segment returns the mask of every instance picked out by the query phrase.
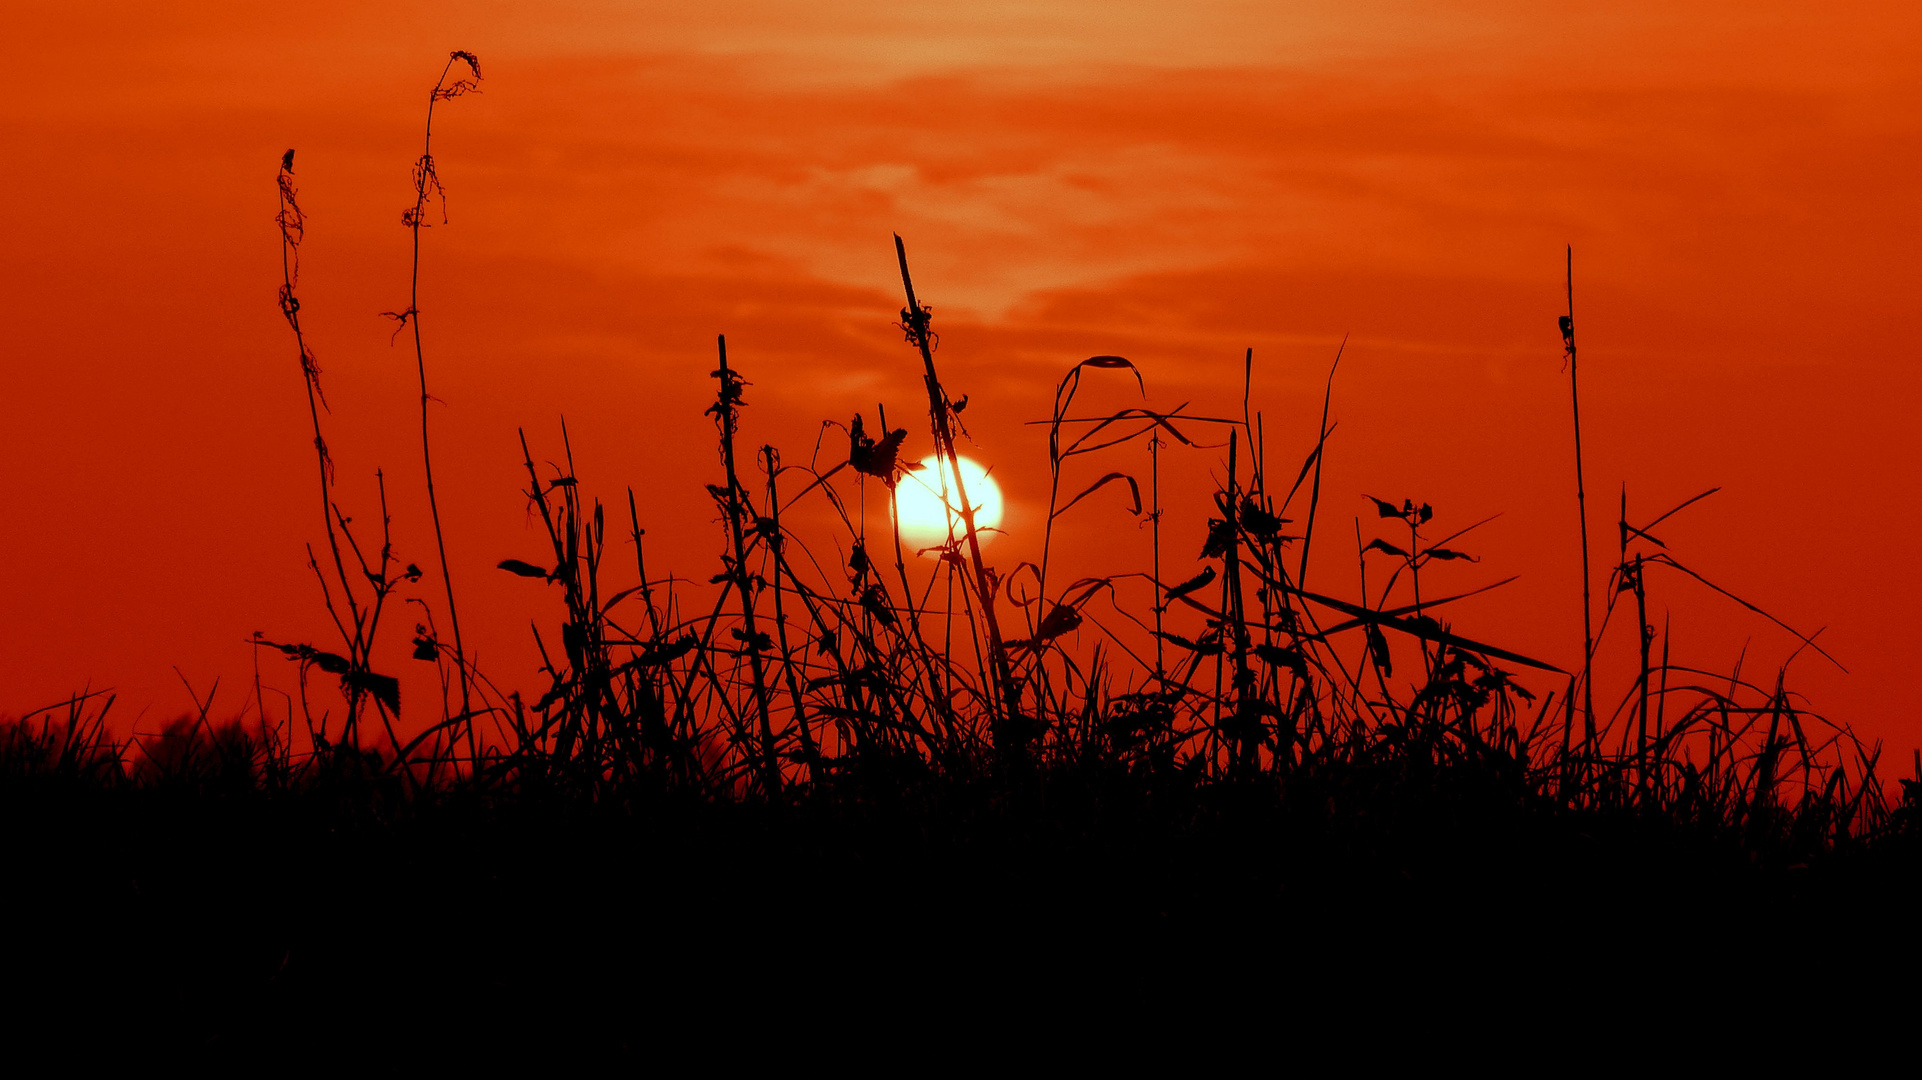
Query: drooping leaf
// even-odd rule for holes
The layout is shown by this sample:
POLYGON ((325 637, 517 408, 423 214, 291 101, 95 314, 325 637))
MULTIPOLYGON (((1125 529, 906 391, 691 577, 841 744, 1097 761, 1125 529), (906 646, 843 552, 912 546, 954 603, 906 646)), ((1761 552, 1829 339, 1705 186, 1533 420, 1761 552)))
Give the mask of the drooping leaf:
POLYGON ((1447 561, 1458 560, 1466 560, 1472 562, 1479 562, 1478 557, 1445 548, 1431 548, 1423 553, 1425 557, 1447 561))
POLYGON ((1373 496, 1365 496, 1375 504, 1380 518, 1400 518, 1404 516, 1403 510, 1391 503, 1373 496))
POLYGON ((1370 542, 1364 549, 1364 552, 1378 550, 1393 556, 1407 558, 1407 553, 1395 545, 1384 540, 1378 538, 1370 542))
POLYGON ((539 566, 512 558, 503 560, 497 564, 498 568, 519 576, 526 578, 546 579, 550 576, 547 570, 539 566))
POLYGON ((1037 628, 1034 640, 1036 644, 1041 644, 1074 630, 1080 626, 1083 620, 1079 613, 1074 607, 1064 604, 1056 604, 1041 621, 1037 628))
POLYGON ((413 659, 432 662, 439 659, 439 648, 437 642, 422 634, 413 638, 413 659))
POLYGON ((1216 570, 1210 566, 1205 568, 1202 572, 1187 580, 1167 590, 1165 599, 1170 602, 1204 587, 1214 581, 1216 577, 1216 570))
POLYGON ((1065 400, 1063 395, 1070 399, 1074 392, 1073 388, 1078 386, 1083 369, 1089 368, 1128 371, 1136 378, 1138 388, 1145 396, 1145 383, 1138 368, 1131 361, 1119 356, 1102 355, 1089 358, 1074 365, 1063 377, 1057 387, 1057 405, 1065 400))
POLYGON ((1132 505, 1128 512, 1132 515, 1140 516, 1142 509, 1139 487, 1135 479, 1123 473, 1111 472, 1102 477, 1053 513, 1058 517, 1076 504, 1104 486, 1117 480, 1126 482, 1130 490, 1132 499, 1132 505))
POLYGON ((860 599, 861 606, 874 618, 884 626, 894 626, 897 620, 896 615, 889 605, 886 591, 878 584, 871 584, 862 593, 860 599))
POLYGON ((1392 659, 1386 639, 1379 625, 1370 622, 1366 628, 1367 643, 1371 656, 1380 669, 1384 677, 1392 677, 1392 659))
POLYGON ((350 684, 371 695, 397 718, 400 714, 400 702, 399 683, 396 678, 368 671, 349 673, 344 679, 350 684))

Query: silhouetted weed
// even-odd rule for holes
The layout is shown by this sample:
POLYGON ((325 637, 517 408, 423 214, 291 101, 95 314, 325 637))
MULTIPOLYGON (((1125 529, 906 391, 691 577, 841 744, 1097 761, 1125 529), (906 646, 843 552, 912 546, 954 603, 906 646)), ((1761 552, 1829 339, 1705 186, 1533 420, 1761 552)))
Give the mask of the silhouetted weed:
MULTIPOLYGON (((278 173, 283 272, 279 306, 293 333, 312 427, 328 557, 308 551, 338 645, 254 639, 296 665, 300 688, 277 723, 258 684, 248 721, 211 722, 212 693, 187 717, 117 742, 105 721, 113 699, 88 692, 0 727, 0 774, 22 861, 77 926, 138 906, 188 936, 133 945, 134 971, 190 1048, 298 1038, 350 994, 374 1012, 410 1002, 462 1023, 535 986, 615 1033, 684 1016, 688 991, 726 996, 752 979, 873 999, 867 980, 944 977, 943 998, 1027 993, 1020 974, 1051 970, 1065 993, 1146 1000, 1218 973, 1408 957, 1506 957, 1518 971, 1570 963, 1555 934, 1644 949, 1680 938, 1660 910, 1695 912, 1699 937, 1724 959, 1770 925, 1911 885, 1922 832, 1922 754, 1894 800, 1878 779, 1879 750, 1808 709, 1785 682, 1691 669, 1648 620, 1658 575, 1682 575, 1729 597, 1656 534, 1679 507, 1635 525, 1621 496, 1618 555, 1596 625, 1575 397, 1585 653, 1579 672, 1458 633, 1448 607, 1503 582, 1463 589, 1443 575, 1480 562, 1444 506, 1364 495, 1382 535, 1355 535, 1361 594, 1348 600, 1309 589, 1338 352, 1309 452, 1271 474, 1248 351, 1239 417, 1154 405, 1139 365, 1104 354, 1068 366, 1046 419, 1050 486, 1040 560, 1002 569, 989 564, 957 450, 966 398, 950 398, 935 363, 936 334, 894 238, 906 302, 898 324, 921 362, 936 469, 918 477, 952 510, 948 535, 911 562, 891 507, 915 434, 853 417, 842 454, 799 464, 750 439, 749 381, 720 338, 714 400, 721 565, 689 580, 648 568, 641 506, 626 493, 633 568, 610 564, 605 506, 586 492, 562 423, 559 461, 540 465, 524 431, 519 446, 545 549, 501 554, 497 568, 556 598, 559 625, 534 629, 545 686, 502 690, 465 653, 433 481, 418 295, 420 230, 441 186, 431 149, 433 105, 477 89, 478 61, 457 51, 434 86, 415 181, 413 287, 397 328, 414 330, 427 484, 451 645, 422 597, 412 654, 442 672, 442 712, 402 739, 399 681, 370 667, 387 602, 424 575, 394 555, 382 477, 380 546, 364 548, 337 503, 321 383, 296 292, 303 229, 289 150, 278 173), (1068 514, 1123 514, 1152 533, 1150 565, 1060 581, 1055 525, 1068 514), (1160 473, 1168 452, 1206 455, 1222 468, 1205 521, 1164 521, 1160 473), (1614 710, 1596 710, 1593 657, 1617 617, 1634 608, 1638 669, 1614 710), (1130 382, 1141 403, 1101 415, 1074 409, 1085 379, 1130 382), (1182 581, 1163 580, 1163 533, 1205 564, 1182 581), (839 525, 824 536, 793 527, 803 499, 839 525), (664 1012, 635 986, 650 979, 684 999, 664 1012)), ((1570 309, 1559 325, 1575 394, 1571 252, 1570 309)), ((86 962, 113 967, 115 950, 88 944, 86 962)))

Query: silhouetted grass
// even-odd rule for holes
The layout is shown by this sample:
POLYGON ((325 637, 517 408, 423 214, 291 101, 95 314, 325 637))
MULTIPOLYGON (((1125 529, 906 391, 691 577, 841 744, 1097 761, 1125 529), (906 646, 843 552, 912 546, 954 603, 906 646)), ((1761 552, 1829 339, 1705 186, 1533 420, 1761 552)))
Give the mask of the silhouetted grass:
MULTIPOLYGON (((280 304, 295 337, 313 428, 329 560, 308 553, 342 650, 259 639, 297 665, 301 692, 277 720, 259 691, 246 724, 210 722, 211 697, 180 722, 118 742, 106 721, 112 698, 88 693, 0 728, 0 772, 15 833, 35 838, 22 858, 73 927, 137 907, 189 937, 71 948, 102 970, 127 972, 190 1048, 298 1039, 346 994, 377 1013, 398 991, 375 973, 410 970, 413 1001, 466 1020, 533 986, 590 1019, 584 1045, 681 1014, 639 1014, 633 971, 688 992, 726 995, 746 975, 873 1000, 887 950, 906 946, 947 979, 944 996, 1029 994, 1014 973, 1054 964, 1064 985, 1103 1001, 1311 959, 1328 971, 1406 948, 1436 960, 1500 957, 1520 968, 1569 962, 1555 934, 1646 950, 1679 932, 1660 912, 1689 911, 1702 942, 1723 958, 1785 919, 1816 918, 1914 877, 1922 772, 1892 796, 1878 779, 1879 749, 1805 707, 1780 670, 1763 679, 1694 670, 1647 620, 1651 572, 1670 571, 1710 584, 1654 533, 1676 509, 1635 525, 1622 498, 1618 550, 1598 630, 1584 579, 1585 658, 1578 673, 1454 630, 1448 605, 1490 587, 1445 593, 1434 565, 1477 562, 1429 504, 1370 497, 1382 535, 1355 537, 1363 587, 1352 599, 1308 589, 1331 438, 1332 365, 1319 426, 1299 457, 1270 467, 1263 417, 1244 393, 1238 417, 1151 405, 1147 375, 1128 358, 1098 355, 1066 367, 1047 416, 1050 495, 1039 562, 992 567, 959 466, 915 474, 907 430, 828 421, 846 446, 793 465, 771 444, 750 453, 749 381, 721 338, 714 401, 717 482, 707 485, 726 533, 721 563, 680 577, 649 570, 642 510, 629 490, 624 531, 635 561, 610 560, 605 506, 585 492, 563 424, 559 461, 542 466, 522 433, 528 505, 547 542, 498 566, 560 599, 559 625, 534 628, 545 685, 499 688, 462 650, 439 514, 434 522, 453 646, 441 643, 426 599, 413 655, 441 670, 443 713, 403 742, 397 679, 371 666, 386 601, 422 573, 392 553, 383 485, 381 547, 365 552, 335 500, 319 379, 295 294, 302 225, 288 151, 278 177, 285 272, 280 304), (1124 514, 1152 529, 1150 565, 1060 582, 1055 526, 1068 514, 1124 514), (1167 452, 1210 455, 1222 478, 1205 521, 1164 521, 1159 473, 1167 452), (1638 670, 1613 711, 1596 710, 1593 655, 1628 600, 1638 627, 1638 670), (954 511, 947 538, 910 552, 890 509, 900 483, 927 483, 954 511), (1142 403, 1102 415, 1075 411, 1084 379, 1122 379, 1142 403), (1200 550, 1204 571, 1179 583, 1161 579, 1163 539, 1200 550), (816 536, 791 526, 805 501, 839 526, 816 536)), ((936 368, 936 334, 895 239, 906 302, 898 325, 922 364, 935 454, 952 464, 966 430, 936 368)), ((438 180, 424 150, 410 213, 417 299, 419 228, 438 180)), ((419 368, 424 458, 428 397, 417 307, 409 306, 419 368)), ((473 87, 441 76, 430 104, 473 87)), ((56 945, 48 979, 74 981, 56 945)), ((1564 343, 1574 376, 1572 292, 1564 343)))

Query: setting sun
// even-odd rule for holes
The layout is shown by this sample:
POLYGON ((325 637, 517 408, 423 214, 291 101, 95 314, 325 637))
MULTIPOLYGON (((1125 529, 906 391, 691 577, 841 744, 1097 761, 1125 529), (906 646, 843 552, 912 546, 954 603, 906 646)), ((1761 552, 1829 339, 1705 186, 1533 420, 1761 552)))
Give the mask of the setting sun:
MULTIPOLYGON (((946 542, 951 523, 956 536, 963 531, 959 499, 952 491, 952 474, 937 456, 928 456, 920 462, 922 469, 905 473, 896 489, 896 506, 903 539, 917 548, 946 542)), ((965 456, 958 458, 963 487, 974 508, 975 523, 982 542, 987 543, 996 533, 1003 516, 1003 499, 997 483, 983 466, 965 456)))

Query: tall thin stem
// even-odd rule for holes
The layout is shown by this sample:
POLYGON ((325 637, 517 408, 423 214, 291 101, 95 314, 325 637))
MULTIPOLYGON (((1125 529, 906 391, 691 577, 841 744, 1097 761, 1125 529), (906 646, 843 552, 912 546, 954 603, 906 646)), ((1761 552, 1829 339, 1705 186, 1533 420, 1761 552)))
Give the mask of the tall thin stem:
POLYGON ((764 445, 761 452, 767 470, 768 520, 767 542, 771 553, 777 557, 774 563, 774 617, 782 670, 790 698, 795 728, 800 741, 802 754, 809 767, 811 777, 818 777, 820 766, 818 751, 808 726, 801 689, 796 671, 797 663, 789 642, 782 594, 781 571, 778 554, 785 541, 779 522, 780 505, 778 478, 781 468, 779 453, 773 445, 764 445))
POLYGON ((1167 692, 1164 647, 1164 614, 1166 603, 1162 597, 1161 554, 1160 530, 1162 509, 1159 493, 1159 449, 1161 445, 1159 431, 1152 431, 1149 438, 1151 465, 1151 481, 1152 583, 1154 587, 1151 594, 1155 619, 1155 675, 1160 692, 1167 692))
MULTIPOLYGON (((896 234, 894 240, 908 307, 903 313, 906 329, 924 361, 925 379, 937 449, 951 475, 962 518, 979 601, 988 638, 989 664, 1007 720, 1016 720, 1020 712, 1020 689, 1014 682, 1003 646, 994 604, 994 589, 981 554, 973 504, 967 493, 955 447, 947 399, 933 363, 928 311, 917 303, 902 239, 896 234)), ((994 738, 997 751, 1004 749, 998 736, 994 738)))
POLYGON ((739 483, 735 457, 736 409, 741 404, 740 389, 746 382, 729 369, 724 335, 718 336, 719 368, 715 374, 721 384, 715 411, 723 434, 721 445, 727 484, 726 512, 733 551, 730 567, 740 599, 743 624, 743 644, 749 659, 761 750, 762 787, 764 795, 771 799, 779 795, 780 777, 774 746, 765 674, 750 577, 746 567, 746 542, 743 522, 745 511, 744 490, 739 483))
MULTIPOLYGON (((293 169, 294 149, 285 151, 277 178, 280 209, 277 218, 282 237, 283 285, 279 293, 280 308, 295 337, 310 416, 324 529, 348 616, 344 622, 332 602, 324 577, 320 580, 330 616, 356 665, 366 666, 365 645, 371 646, 371 629, 366 627, 352 579, 347 573, 335 521, 337 510, 330 495, 335 470, 318 415, 326 405, 317 361, 305 339, 299 316, 301 305, 297 295, 299 272, 299 247, 304 239, 305 216, 298 204, 293 169)), ((344 689, 348 714, 345 729, 354 731, 363 696, 359 684, 350 679, 344 689)), ((310 560, 319 576, 318 560, 313 560, 310 547, 310 560)))
POLYGON ((454 642, 454 653, 470 760, 479 761, 472 719, 471 689, 469 675, 432 468, 429 410, 431 398, 426 381, 419 304, 421 234, 429 191, 443 195, 431 151, 433 113, 437 101, 454 98, 476 88, 473 81, 461 79, 450 86, 447 81, 457 60, 466 62, 477 81, 480 77, 477 61, 470 53, 455 51, 451 55, 429 96, 422 151, 415 168, 416 205, 403 217, 411 232, 410 297, 408 309, 397 317, 411 322, 417 362, 422 452, 426 487, 454 642))
POLYGON ((1591 591, 1592 587, 1588 528, 1585 505, 1578 382, 1578 361, 1574 324, 1572 278, 1572 244, 1567 249, 1566 279, 1568 311, 1561 322, 1570 377, 1575 453, 1578 510, 1580 517, 1584 635, 1584 656, 1582 669, 1585 748, 1592 749, 1596 734, 1592 686, 1592 665, 1594 653, 1594 640, 1591 591))

